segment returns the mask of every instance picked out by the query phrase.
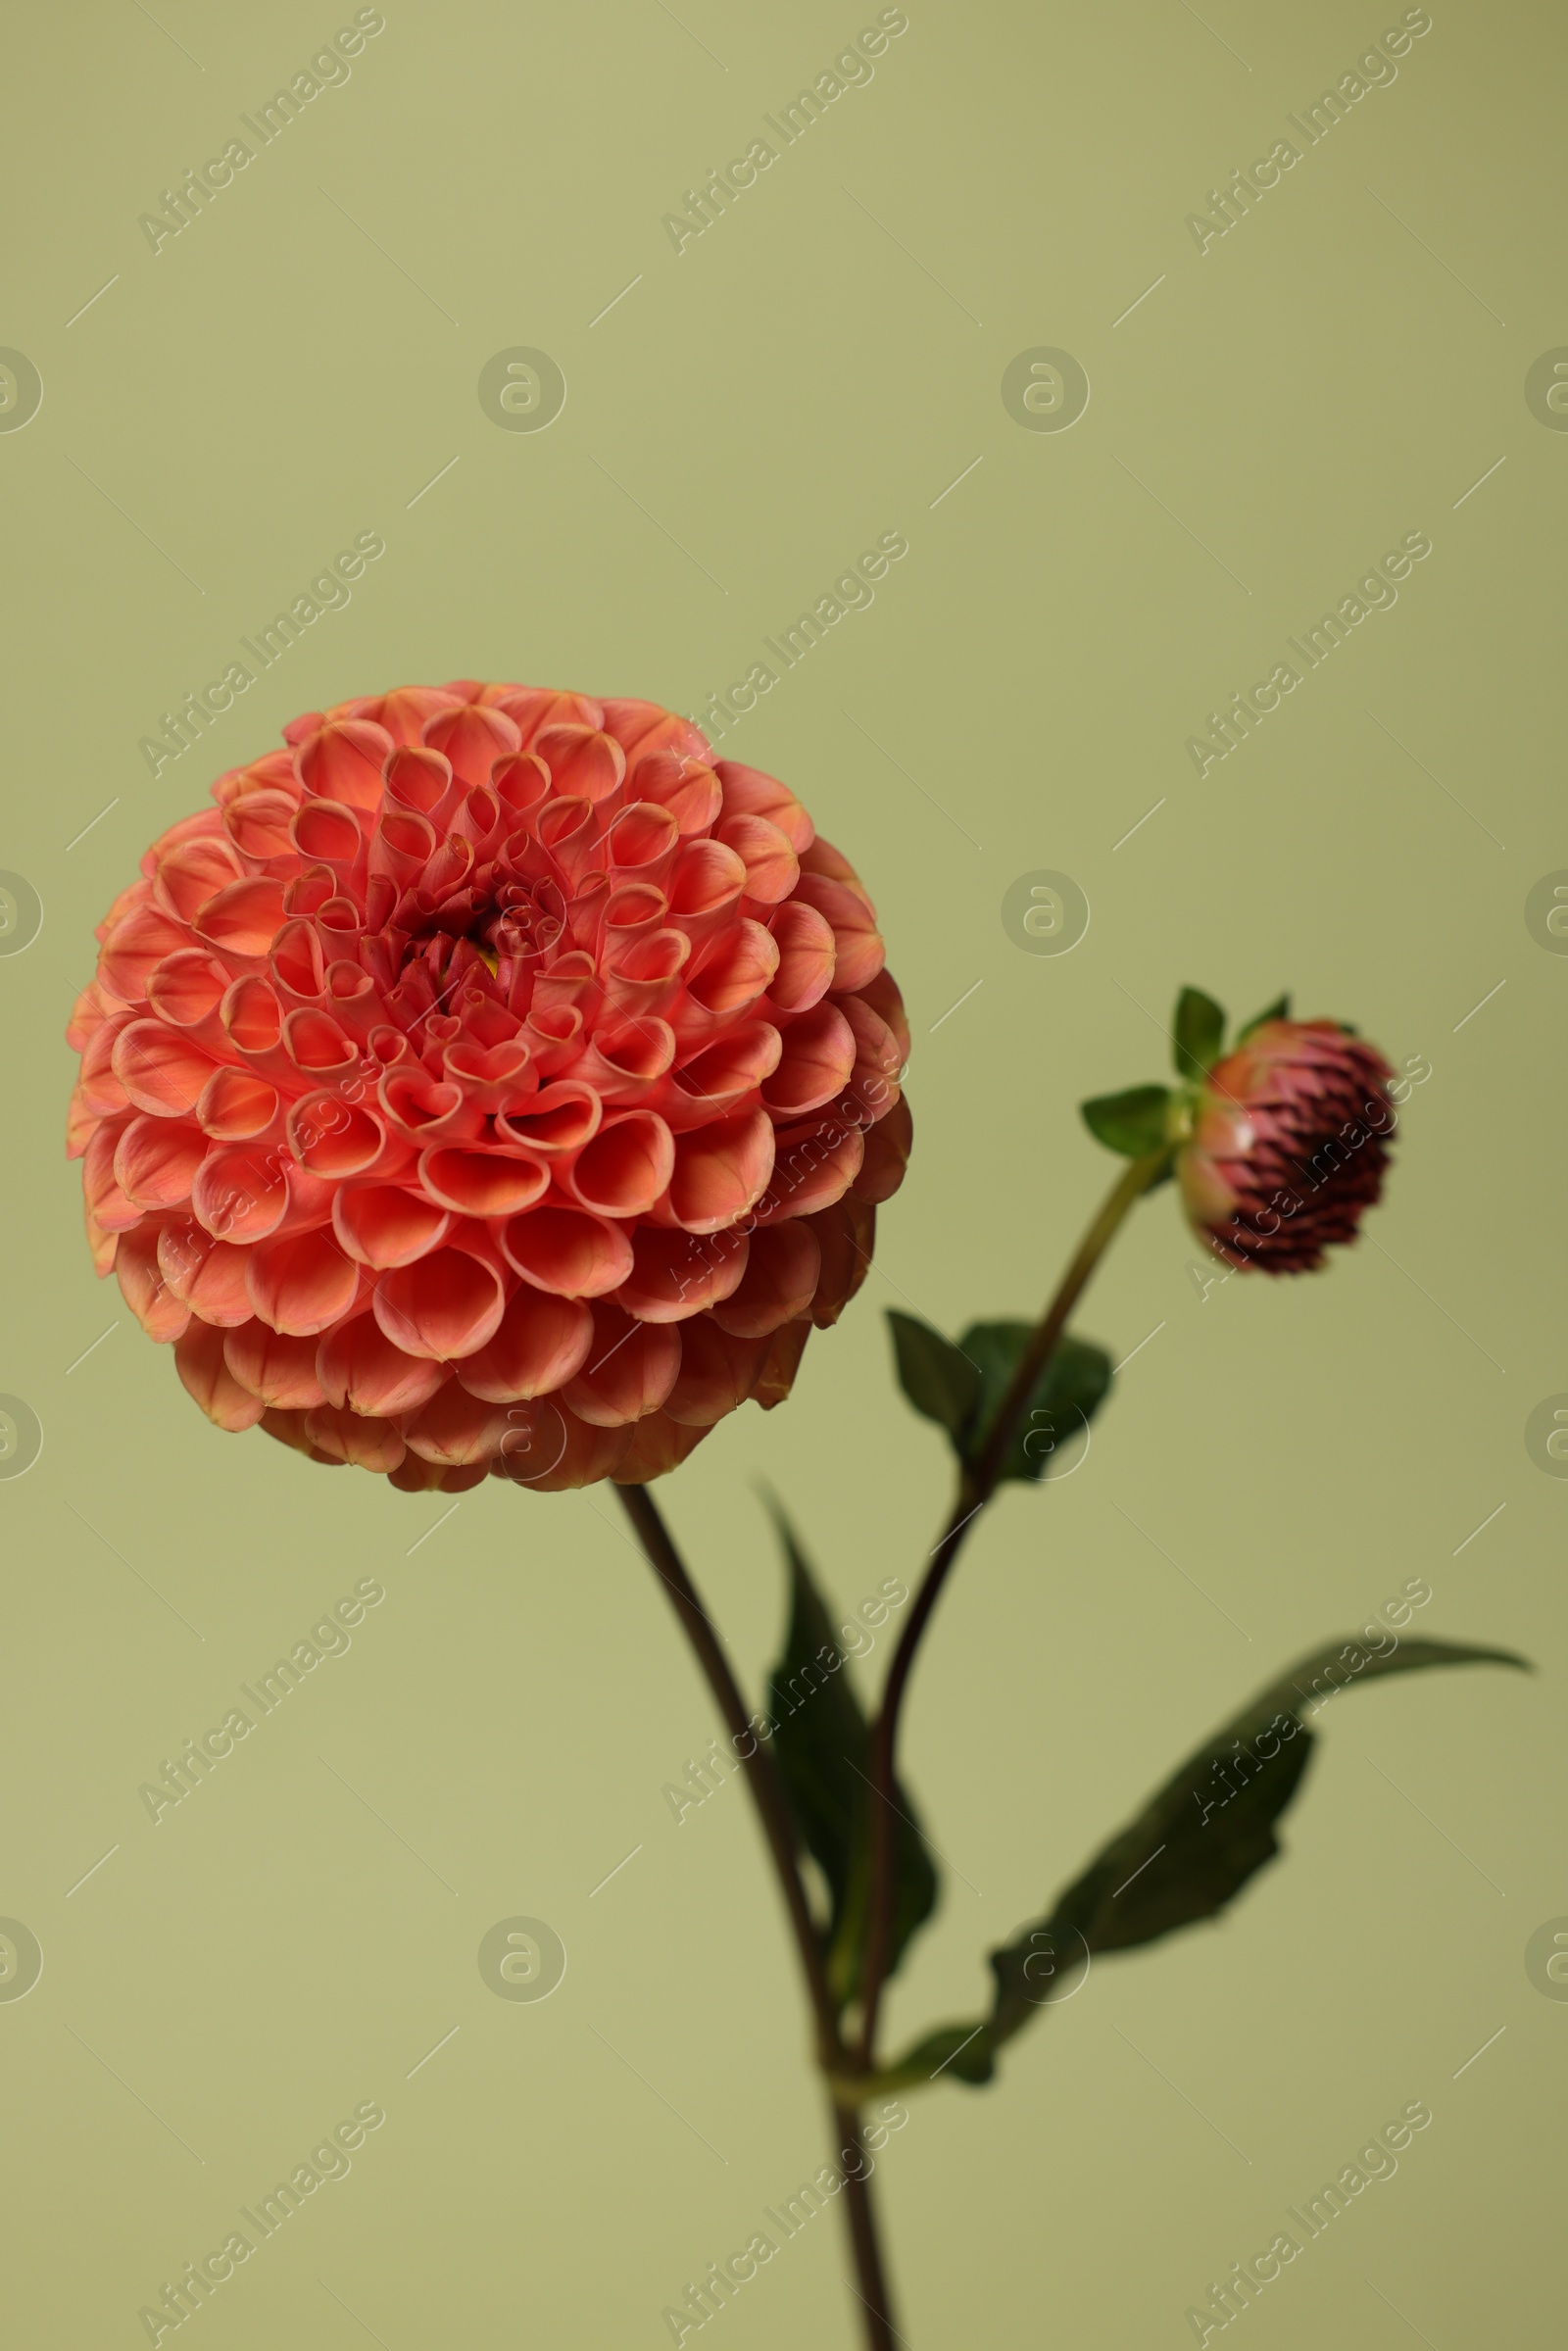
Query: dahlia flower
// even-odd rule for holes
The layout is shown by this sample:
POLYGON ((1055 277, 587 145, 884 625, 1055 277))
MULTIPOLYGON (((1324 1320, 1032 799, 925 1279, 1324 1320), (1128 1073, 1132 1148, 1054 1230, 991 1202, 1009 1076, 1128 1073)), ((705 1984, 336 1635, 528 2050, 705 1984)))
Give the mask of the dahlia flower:
POLYGON ((68 1148, 81 1157, 92 1252, 211 1419, 231 1432, 258 1425, 319 1462, 360 1464, 406 1490, 464 1490, 491 1471, 549 1492, 608 1478, 635 1485, 669 1470, 747 1396, 770 1406, 788 1394, 810 1328, 833 1322, 865 1273, 878 1204, 901 1183, 911 1130, 899 1083, 908 1036, 865 890, 782 783, 713 755, 696 725, 652 704, 465 680, 354 701, 294 720, 279 750, 219 777, 208 807, 163 833, 98 931, 102 954, 67 1033, 81 1056, 68 1148))
POLYGON ((1229 1264, 1281 1275, 1320 1265, 1326 1247, 1352 1242, 1363 1212, 1379 1199, 1396 1113, 1388 1089, 1394 1073, 1379 1052, 1334 1021, 1265 1020, 1209 1070, 1198 1096, 1190 1138, 1177 1154, 1176 1169, 1189 1216, 1201 1239, 1229 1264))

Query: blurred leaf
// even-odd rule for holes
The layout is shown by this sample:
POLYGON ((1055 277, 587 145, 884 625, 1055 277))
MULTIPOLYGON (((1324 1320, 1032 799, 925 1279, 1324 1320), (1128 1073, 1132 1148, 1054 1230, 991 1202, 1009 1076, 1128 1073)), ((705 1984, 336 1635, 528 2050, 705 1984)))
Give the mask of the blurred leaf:
MULTIPOLYGON (((791 1610, 783 1652, 768 1681, 768 1710, 774 1725, 773 1750, 800 1837, 822 1871, 831 1897, 828 1975, 841 2004, 855 1995, 860 1975, 869 1870, 870 1734, 827 1609, 791 1525, 776 1506, 773 1511, 790 1577, 791 1610)), ((913 1934, 935 1907, 939 1890, 936 1874, 906 1792, 898 1788, 897 1897, 890 1976, 913 1934)))
MULTIPOLYGON (((1037 1384, 1000 1473, 1002 1478, 1036 1483, 1046 1475, 1053 1459, 1090 1422, 1110 1388, 1112 1373, 1108 1356, 1095 1345, 1065 1335, 1037 1384)), ((960 1336, 959 1347, 979 1368, 978 1405, 957 1445, 964 1461, 975 1461, 1035 1326, 1014 1320, 973 1324, 960 1336)))
POLYGON ((926 2035, 902 2056, 877 2072, 876 2089, 877 2094, 949 2077, 979 2086, 992 2081, 996 2068, 991 2027, 983 2020, 940 2028, 926 2035))
POLYGON ((1080 1105, 1081 1114, 1092 1135, 1108 1149, 1135 1160, 1160 1151, 1166 1143, 1165 1118, 1171 1090, 1156 1084, 1133 1088, 1117 1095, 1091 1099, 1080 1105))
POLYGON ((1057 1978, 1036 1964, 1042 1942, 1066 1961, 1082 1948, 1092 1955, 1135 1947, 1219 1913, 1280 1849, 1273 1826, 1291 1802, 1305 1770, 1315 1736, 1301 1719, 1339 1690, 1386 1675, 1478 1661, 1529 1667, 1510 1651, 1426 1640, 1410 1641, 1380 1654, 1353 1639, 1313 1651, 1263 1691, 1186 1761, 1137 1817, 1060 1896, 1048 1920, 991 1956, 998 1991, 991 2022, 994 2046, 1010 2036, 1050 1998, 1057 1978))
POLYGON ((979 1373, 960 1348, 918 1318, 891 1309, 887 1314, 894 1340, 898 1376, 905 1395, 919 1412, 957 1435, 972 1415, 979 1394, 979 1373))
POLYGON ((772 1746, 804 1843, 822 1869, 837 1910, 849 1881, 857 1812, 856 1780, 847 1757, 864 1768, 868 1732, 825 1606, 792 1527, 781 1511, 773 1512, 789 1571, 791 1607, 783 1652, 769 1680, 767 1697, 770 1716, 777 1726, 772 1746))
POLYGON ((1186 1080, 1201 1079, 1220 1055, 1226 1019, 1222 1008, 1202 992, 1187 986, 1179 994, 1173 1018, 1174 1063, 1178 1074, 1186 1080))
POLYGON ((1271 1021, 1290 1018, 1291 997, 1288 993, 1283 995, 1240 1029, 1236 1041, 1238 1045, 1244 1043, 1260 1027, 1271 1021))
MULTIPOLYGON (((960 1464, 973 1465, 1035 1327, 1019 1320, 972 1324, 956 1345, 915 1317, 890 1310, 899 1377, 906 1396, 923 1415, 947 1429, 960 1464)), ((1037 1482, 1046 1475, 1054 1456, 1088 1424, 1110 1387, 1111 1367, 1103 1349, 1068 1336, 1062 1339, 1037 1385, 1001 1473, 1003 1479, 1037 1482)))

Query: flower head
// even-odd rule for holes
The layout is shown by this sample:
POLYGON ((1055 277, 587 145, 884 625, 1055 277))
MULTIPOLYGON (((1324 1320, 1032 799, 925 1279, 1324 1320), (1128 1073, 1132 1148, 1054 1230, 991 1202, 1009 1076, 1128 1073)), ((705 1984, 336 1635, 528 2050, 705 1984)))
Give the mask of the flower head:
POLYGON ((809 1329, 834 1321, 869 1263, 876 1207, 901 1182, 911 1130, 898 1081, 908 1037, 865 890, 784 784, 713 755, 696 725, 652 704, 465 680, 346 703, 285 727, 285 748, 218 778, 208 807, 164 833, 99 929, 100 962, 67 1032, 81 1055, 68 1148, 83 1157, 89 1241, 151 1337, 172 1343, 183 1385, 221 1428, 262 1427, 319 1461, 359 1463, 406 1489, 465 1489, 492 1470, 544 1490, 662 1474, 748 1396, 768 1406, 788 1394, 809 1329))
POLYGON ((1388 1088, 1394 1072, 1378 1052, 1336 1022, 1266 1019, 1209 1070, 1198 1096, 1190 1138, 1177 1154, 1177 1171, 1189 1216, 1200 1237, 1229 1264, 1278 1274, 1313 1269, 1321 1263, 1326 1247, 1352 1242, 1363 1213, 1380 1196, 1396 1113, 1388 1088))

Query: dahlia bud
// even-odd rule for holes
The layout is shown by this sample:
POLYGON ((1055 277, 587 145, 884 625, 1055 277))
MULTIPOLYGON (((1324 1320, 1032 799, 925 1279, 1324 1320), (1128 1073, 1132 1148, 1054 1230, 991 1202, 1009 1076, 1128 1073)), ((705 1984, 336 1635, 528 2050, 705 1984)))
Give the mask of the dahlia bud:
POLYGON ((492 1472, 545 1491, 664 1473, 740 1402, 786 1396, 810 1330, 834 1321, 869 1265, 876 1208, 901 1183, 910 1131, 899 1082, 908 1036, 866 892, 783 783, 713 755, 696 725, 652 704, 465 680, 346 703, 293 721, 281 749, 218 778, 210 807, 166 831, 99 928, 100 962, 67 1032, 81 1056, 69 1148, 83 1158, 89 1242, 152 1339, 172 1344, 182 1384, 221 1428, 262 1427, 317 1461, 359 1464, 406 1490, 461 1491, 492 1472))
POLYGON ((1364 1212, 1380 1196, 1396 1115, 1389 1088, 1394 1073, 1380 1053, 1337 1022, 1267 1016, 1245 1032, 1235 1049, 1206 1067, 1192 1104, 1190 1134, 1177 1152, 1176 1169, 1189 1218, 1201 1239, 1231 1266, 1281 1274, 1315 1269, 1328 1247, 1352 1242, 1364 1212))

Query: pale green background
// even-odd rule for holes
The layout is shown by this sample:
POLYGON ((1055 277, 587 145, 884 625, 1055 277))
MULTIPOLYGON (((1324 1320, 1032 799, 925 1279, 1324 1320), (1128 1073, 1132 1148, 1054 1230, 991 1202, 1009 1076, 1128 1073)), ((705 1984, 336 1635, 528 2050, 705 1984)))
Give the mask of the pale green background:
MULTIPOLYGON (((9 575, 3 864, 42 892, 43 935, 0 971, 10 1080, 1 1381, 43 1416, 42 1460, 4 1488, 4 1910, 42 1938, 43 1981, 1 2016, 8 2337, 128 2348, 139 2309, 362 2099, 381 2099, 387 2126, 202 2315, 208 2347, 657 2346, 662 2310, 823 2155, 778 1908, 738 1788, 676 1827, 660 1793, 716 1726, 608 1491, 549 1500, 485 1486, 411 1554, 446 1506, 210 1430, 87 1261, 60 1134, 72 1065, 60 1033, 99 917, 150 838, 299 710, 408 679, 501 675, 695 706, 889 528, 910 556, 746 722, 729 748, 788 778, 870 880, 913 1016, 917 1153, 864 1296, 773 1418, 745 1411, 663 1493, 754 1688, 778 1631, 780 1590, 754 1485, 783 1491, 846 1604, 922 1559, 946 1494, 938 1444, 891 1390, 882 1307, 908 1298, 938 1324, 1034 1308, 1110 1169, 1075 1120, 1079 1096, 1160 1074, 1169 999, 1190 978, 1248 1013, 1283 987, 1434 1070, 1411 1102, 1387 1205, 1327 1279, 1196 1291, 1171 1193, 1144 1208, 1081 1319, 1130 1364, 1079 1475, 1001 1501, 944 1604, 908 1713, 908 1772, 950 1869, 944 1909, 893 2002, 896 2033, 978 2009, 985 1950, 1025 1920, 1192 1741, 1277 1666, 1424 1574, 1427 1632, 1519 1644, 1544 1671, 1412 1680, 1344 1701, 1275 1866, 1222 1926, 1115 1963, 1008 2055, 997 2088, 928 2092, 881 2167, 908 2343, 1179 2344, 1185 2308, 1413 2097, 1436 2124, 1247 2317, 1251 2351, 1544 2341, 1555 2330, 1567 2013, 1525 1979, 1528 1935, 1564 1911, 1562 1518, 1568 1495, 1526 1457, 1526 1415, 1568 1382, 1561 1333, 1562 1003, 1568 969, 1525 931, 1529 886, 1562 865, 1560 674, 1564 438, 1527 412, 1525 369, 1568 334, 1561 293, 1563 31, 1555 11, 1435 4, 1433 31, 1236 232, 1200 257, 1183 221, 1399 12, 1149 0, 1112 12, 910 0, 908 32, 719 225, 676 258, 660 219, 874 17, 849 6, 410 7, 198 222, 154 258, 136 220, 334 29, 330 8, 94 5, 12 18, 4 150, 12 253, 0 332, 43 372, 42 413, 0 446, 9 575), (1416 527, 1434 555, 1245 750, 1199 781, 1182 746, 1203 715, 1416 527), (137 739, 363 528, 388 553, 198 750, 152 781, 137 739), (367 1573, 389 1594, 340 1657, 155 1830, 136 1788, 367 1573), (474 1966, 483 1931, 518 1911, 549 1919, 571 1954, 565 1984, 542 2007, 493 1999, 474 1966), (1026 957, 1000 927, 1006 885, 1042 865, 1071 872, 1095 910, 1071 956, 1026 957), (1004 367, 1038 343, 1076 354, 1094 397, 1070 433, 1025 433, 1001 406, 1004 367), (570 396, 548 433, 502 433, 477 405, 480 367, 515 343, 552 353, 570 396)), ((836 2218, 819 2220, 723 2316, 735 2347, 852 2343, 836 2218)))

